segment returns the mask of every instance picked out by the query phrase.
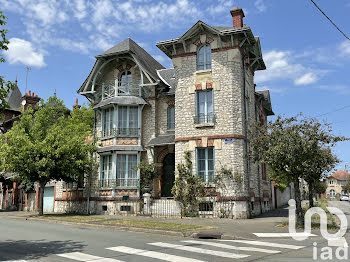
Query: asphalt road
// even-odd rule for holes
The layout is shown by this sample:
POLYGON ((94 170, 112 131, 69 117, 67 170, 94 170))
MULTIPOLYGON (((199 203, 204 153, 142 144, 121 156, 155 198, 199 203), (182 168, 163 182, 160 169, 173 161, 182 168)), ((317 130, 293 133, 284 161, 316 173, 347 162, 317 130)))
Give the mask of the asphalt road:
MULTIPOLYGON (((144 261, 168 261, 177 262, 224 261, 313 261, 313 242, 317 243, 317 261, 323 261, 319 258, 321 248, 327 245, 327 241, 320 236, 313 237, 301 242, 288 238, 258 238, 252 235, 251 242, 241 242, 186 238, 146 233, 140 233, 101 229, 86 228, 77 226, 72 226, 35 221, 12 219, 1 217, 0 222, 0 261, 36 261, 69 262, 78 261, 111 262, 123 261, 127 262, 144 261)), ((350 202, 335 202, 331 204, 338 207, 350 215, 350 202)), ((333 257, 333 261, 338 261, 333 257)), ((349 244, 350 239, 347 237, 349 244)))

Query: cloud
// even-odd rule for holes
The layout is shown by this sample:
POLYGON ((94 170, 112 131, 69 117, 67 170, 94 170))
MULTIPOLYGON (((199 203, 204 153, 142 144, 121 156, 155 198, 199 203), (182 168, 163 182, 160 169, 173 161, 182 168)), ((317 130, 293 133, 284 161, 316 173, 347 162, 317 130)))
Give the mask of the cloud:
POLYGON ((10 64, 15 64, 20 63, 28 66, 37 67, 42 67, 46 65, 44 61, 44 56, 42 53, 35 51, 34 46, 33 48, 32 43, 22 39, 18 38, 12 38, 8 40, 10 41, 10 42, 8 46, 8 50, 4 52, 6 58, 10 64))
POLYGON ((267 8, 264 2, 264 0, 256 0, 254 3, 254 5, 259 12, 265 12, 267 8))
POLYGON ((317 75, 315 73, 309 72, 294 80, 295 85, 307 85, 313 83, 315 83, 318 79, 317 75))
POLYGON ((349 95, 350 93, 350 85, 335 84, 333 85, 324 85, 314 86, 314 88, 322 90, 331 91, 335 93, 337 93, 343 95, 349 95))
POLYGON ((345 56, 350 56, 350 41, 348 40, 343 41, 341 44, 340 43, 338 50, 339 48, 340 53, 345 56))
POLYGON ((327 72, 326 70, 316 69, 311 68, 304 65, 299 62, 295 61, 294 57, 298 57, 295 53, 291 51, 284 51, 272 50, 264 53, 264 60, 266 64, 267 69, 261 72, 256 72, 255 82, 262 83, 277 80, 285 79, 289 79, 293 81, 295 85, 307 85, 315 82, 323 75, 327 72))

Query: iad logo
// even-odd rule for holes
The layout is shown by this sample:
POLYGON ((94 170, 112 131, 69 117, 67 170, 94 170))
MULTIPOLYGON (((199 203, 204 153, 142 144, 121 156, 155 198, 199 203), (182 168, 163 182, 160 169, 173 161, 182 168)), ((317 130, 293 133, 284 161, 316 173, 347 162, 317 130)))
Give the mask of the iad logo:
MULTIPOLYGON (((295 226, 296 218, 296 203, 294 199, 290 199, 288 203, 289 205, 289 232, 293 239, 300 241, 306 240, 311 234, 311 218, 314 214, 318 214, 320 217, 320 230, 321 234, 328 242, 328 247, 321 248, 320 253, 320 260, 333 260, 333 251, 331 246, 338 246, 335 250, 335 258, 342 260, 348 260, 348 246, 344 236, 347 230, 347 219, 344 213, 340 209, 333 207, 327 207, 328 211, 332 214, 337 216, 340 221, 340 228, 337 233, 332 234, 328 233, 327 224, 327 215, 325 211, 319 207, 315 207, 311 208, 306 212, 304 220, 305 227, 304 232, 296 232, 296 224, 295 226)), ((318 243, 314 242, 313 255, 313 259, 318 260, 317 244, 318 243)))

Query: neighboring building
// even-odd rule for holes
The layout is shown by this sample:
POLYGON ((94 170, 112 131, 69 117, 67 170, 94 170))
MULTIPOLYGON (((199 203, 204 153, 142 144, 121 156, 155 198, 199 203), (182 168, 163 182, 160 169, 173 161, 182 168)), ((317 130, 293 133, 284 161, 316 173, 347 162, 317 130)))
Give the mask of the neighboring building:
MULTIPOLYGON (((0 175, 0 209, 23 210, 34 210, 35 196, 35 192, 29 192, 25 193, 19 186, 21 181, 13 181, 13 173, 2 172, 0 175)), ((21 114, 21 110, 26 109, 28 105, 34 105, 39 102, 40 98, 36 95, 30 91, 22 96, 22 95, 17 85, 17 80, 13 90, 10 90, 9 94, 5 100, 8 103, 9 107, 5 109, 0 112, 1 116, 0 121, 0 134, 3 135, 12 128, 14 122, 18 120, 21 114)))
POLYGON ((350 180, 350 173, 346 171, 341 170, 331 175, 324 180, 327 185, 326 196, 328 198, 338 198, 343 194, 345 193, 343 189, 343 187, 346 183, 349 178, 350 180))
POLYGON ((269 115, 273 115, 269 91, 255 91, 254 74, 256 70, 265 70, 265 65, 262 56, 259 37, 254 36, 250 28, 243 24, 243 9, 235 8, 231 13, 233 20, 233 27, 210 26, 200 20, 180 37, 159 42, 155 45, 172 59, 174 68, 166 69, 142 48, 129 38, 99 55, 90 73, 78 91, 94 104, 96 120, 95 134, 99 139, 97 156, 100 163, 100 172, 86 180, 85 188, 73 190, 65 188, 63 183, 57 183, 55 190, 55 212, 86 212, 88 199, 90 212, 114 214, 126 212, 142 213, 138 200, 142 197, 140 191, 140 173, 135 167, 143 160, 156 164, 159 176, 154 182, 153 198, 150 210, 161 215, 166 204, 171 207, 175 215, 179 215, 177 204, 172 198, 171 190, 175 179, 175 166, 184 161, 184 153, 189 150, 192 158, 193 170, 207 185, 207 197, 202 200, 210 203, 206 213, 215 216, 222 211, 224 202, 230 203, 232 216, 238 218, 244 218, 259 214, 273 207, 272 202, 271 185, 265 164, 260 166, 248 159, 247 155, 250 149, 248 127, 251 123, 258 122, 265 124, 269 115), (225 193, 215 188, 215 172, 222 166, 232 168, 234 173, 239 175, 242 180, 241 185, 228 180, 229 190, 225 193))

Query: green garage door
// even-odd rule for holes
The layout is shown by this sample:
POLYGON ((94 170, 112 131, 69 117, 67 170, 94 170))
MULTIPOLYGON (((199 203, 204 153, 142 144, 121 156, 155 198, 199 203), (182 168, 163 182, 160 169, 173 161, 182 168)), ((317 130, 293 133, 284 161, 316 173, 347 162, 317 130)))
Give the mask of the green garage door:
POLYGON ((53 212, 54 204, 54 187, 45 187, 44 191, 44 195, 43 206, 44 212, 53 212))

